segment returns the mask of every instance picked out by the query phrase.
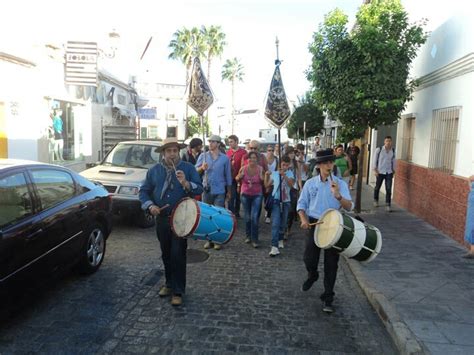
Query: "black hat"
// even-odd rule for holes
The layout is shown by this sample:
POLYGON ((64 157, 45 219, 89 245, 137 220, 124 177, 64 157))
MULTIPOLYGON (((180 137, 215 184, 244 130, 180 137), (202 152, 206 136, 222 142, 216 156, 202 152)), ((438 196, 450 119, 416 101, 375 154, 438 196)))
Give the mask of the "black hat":
POLYGON ((333 150, 329 148, 330 149, 320 150, 316 152, 316 157, 315 162, 316 164, 329 161, 335 161, 336 157, 333 153, 333 150))

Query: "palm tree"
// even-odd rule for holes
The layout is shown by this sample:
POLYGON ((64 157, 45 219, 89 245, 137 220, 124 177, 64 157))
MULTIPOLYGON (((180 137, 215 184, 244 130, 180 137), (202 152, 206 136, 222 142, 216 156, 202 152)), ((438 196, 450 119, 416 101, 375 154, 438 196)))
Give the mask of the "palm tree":
MULTIPOLYGON (((201 58, 205 56, 206 49, 203 36, 201 32, 198 28, 194 27, 190 30, 185 28, 178 30, 173 34, 173 38, 170 42, 168 47, 172 50, 168 57, 169 59, 180 60, 185 65, 186 71, 186 81, 185 85, 187 89, 189 82, 191 68, 194 56, 201 58)), ((186 103, 186 138, 188 135, 188 106, 186 103)))
POLYGON ((234 134, 234 123, 235 101, 235 80, 243 81, 244 73, 243 69, 245 68, 243 66, 235 56, 233 59, 227 59, 223 66, 222 73, 222 80, 227 80, 231 82, 232 88, 232 117, 231 134, 234 134))
POLYGON ((221 26, 215 26, 211 25, 210 27, 201 26, 201 32, 203 36, 206 47, 206 55, 208 63, 207 79, 210 85, 211 67, 211 62, 214 57, 219 57, 223 54, 224 47, 227 43, 225 41, 226 34, 221 31, 221 26))

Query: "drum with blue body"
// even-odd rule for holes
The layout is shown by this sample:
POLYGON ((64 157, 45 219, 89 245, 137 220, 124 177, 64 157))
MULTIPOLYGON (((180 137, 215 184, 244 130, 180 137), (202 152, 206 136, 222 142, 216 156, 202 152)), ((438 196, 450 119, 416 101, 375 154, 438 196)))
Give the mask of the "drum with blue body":
POLYGON ((218 244, 224 244, 230 241, 235 231, 236 225, 236 221, 235 217, 228 209, 204 203, 191 198, 183 198, 176 206, 171 215, 171 227, 176 236, 186 238, 191 238, 209 241, 218 244))

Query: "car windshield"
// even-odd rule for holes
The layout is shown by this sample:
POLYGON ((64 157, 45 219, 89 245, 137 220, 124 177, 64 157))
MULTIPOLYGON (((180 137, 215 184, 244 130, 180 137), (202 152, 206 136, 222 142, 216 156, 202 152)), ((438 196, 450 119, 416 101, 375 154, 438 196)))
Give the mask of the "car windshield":
POLYGON ((156 146, 137 144, 119 144, 105 157, 104 164, 108 165, 124 167, 141 168, 148 169, 160 161, 160 153, 155 152, 156 146))

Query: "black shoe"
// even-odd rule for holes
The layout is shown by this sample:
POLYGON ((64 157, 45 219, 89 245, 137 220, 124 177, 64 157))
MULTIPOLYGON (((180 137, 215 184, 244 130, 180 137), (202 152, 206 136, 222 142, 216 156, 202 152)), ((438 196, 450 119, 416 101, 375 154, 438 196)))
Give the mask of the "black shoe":
POLYGON ((309 278, 303 283, 302 287, 302 291, 308 291, 312 286, 318 279, 318 275, 314 276, 307 277, 309 278))
POLYGON ((333 313, 334 311, 334 307, 332 306, 332 302, 326 301, 324 302, 323 303, 322 311, 326 313, 333 313))

